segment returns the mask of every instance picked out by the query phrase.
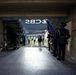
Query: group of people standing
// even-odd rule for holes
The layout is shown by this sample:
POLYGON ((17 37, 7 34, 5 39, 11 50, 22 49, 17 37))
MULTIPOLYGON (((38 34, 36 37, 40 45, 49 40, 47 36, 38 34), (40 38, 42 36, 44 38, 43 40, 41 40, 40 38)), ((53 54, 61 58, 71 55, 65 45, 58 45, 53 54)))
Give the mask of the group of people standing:
POLYGON ((58 57, 57 58, 58 60, 61 60, 62 59, 64 61, 65 60, 65 48, 66 48, 66 44, 69 43, 67 42, 67 39, 69 39, 70 38, 69 30, 64 27, 66 26, 66 23, 62 22, 61 25, 60 29, 59 28, 56 28, 55 33, 54 35, 51 35, 50 33, 48 34, 48 47, 49 47, 49 51, 50 51, 50 43, 49 42, 51 40, 53 46, 53 55, 58 57), (51 39, 52 39, 52 40, 51 39))
POLYGON ((41 48, 41 45, 44 45, 44 37, 41 35, 37 35, 39 36, 32 36, 28 37, 28 45, 40 46, 41 48))

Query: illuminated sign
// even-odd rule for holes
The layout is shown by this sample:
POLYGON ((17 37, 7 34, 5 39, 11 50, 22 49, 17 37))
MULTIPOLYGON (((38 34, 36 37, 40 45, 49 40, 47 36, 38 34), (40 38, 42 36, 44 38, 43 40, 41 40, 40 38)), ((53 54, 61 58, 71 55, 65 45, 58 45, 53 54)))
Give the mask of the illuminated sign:
POLYGON ((28 24, 46 24, 47 23, 46 20, 48 19, 41 19, 43 20, 39 19, 25 19, 25 23, 28 24))

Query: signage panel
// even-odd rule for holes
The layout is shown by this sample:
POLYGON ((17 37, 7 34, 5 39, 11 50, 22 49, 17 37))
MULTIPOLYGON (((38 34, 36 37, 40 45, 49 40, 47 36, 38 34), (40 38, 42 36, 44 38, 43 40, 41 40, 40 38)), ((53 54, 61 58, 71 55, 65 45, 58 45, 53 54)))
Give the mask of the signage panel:
POLYGON ((25 19, 25 24, 47 24, 46 20, 48 19, 41 19, 43 20, 39 19, 25 19))

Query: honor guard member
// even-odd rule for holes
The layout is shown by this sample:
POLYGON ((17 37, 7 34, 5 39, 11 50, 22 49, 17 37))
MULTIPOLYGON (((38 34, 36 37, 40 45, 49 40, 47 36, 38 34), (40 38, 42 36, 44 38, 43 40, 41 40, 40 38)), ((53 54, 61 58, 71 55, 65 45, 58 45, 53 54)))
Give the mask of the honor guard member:
POLYGON ((59 42, 59 47, 58 60, 62 60, 60 59, 65 60, 65 47, 68 42, 67 43, 67 39, 71 38, 70 37, 69 30, 65 28, 66 24, 67 23, 62 22, 61 25, 59 37, 58 44, 59 42))

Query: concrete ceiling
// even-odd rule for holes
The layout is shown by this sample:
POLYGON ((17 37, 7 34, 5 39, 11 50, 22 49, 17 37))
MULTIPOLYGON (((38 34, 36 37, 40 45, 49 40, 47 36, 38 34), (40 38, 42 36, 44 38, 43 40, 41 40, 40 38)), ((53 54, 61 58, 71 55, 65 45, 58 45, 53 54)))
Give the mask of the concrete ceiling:
POLYGON ((62 0, 64 1, 60 0, 0 0, 0 17, 18 17, 33 16, 44 16, 59 17, 66 17, 68 12, 71 7, 76 6, 76 0, 62 0))

